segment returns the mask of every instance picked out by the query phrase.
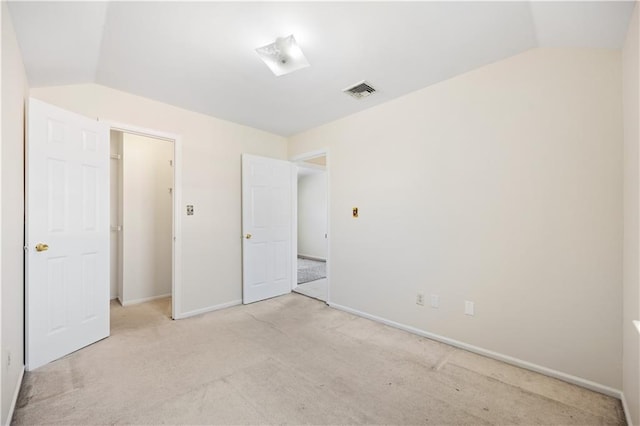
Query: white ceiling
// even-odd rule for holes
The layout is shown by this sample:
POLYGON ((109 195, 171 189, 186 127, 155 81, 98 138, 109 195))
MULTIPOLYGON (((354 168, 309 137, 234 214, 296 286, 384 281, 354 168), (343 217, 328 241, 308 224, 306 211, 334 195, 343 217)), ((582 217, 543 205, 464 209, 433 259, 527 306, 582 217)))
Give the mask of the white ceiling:
POLYGON ((67 84, 96 83, 286 136, 326 123, 481 66, 535 47, 583 47, 618 48, 622 46, 634 1, 461 2, 45 2, 8 2, 31 87, 67 84), (312 66, 287 75, 276 78, 259 58, 254 49, 293 33, 312 66), (380 91, 374 95, 357 101, 342 93, 342 89, 365 79, 380 91))

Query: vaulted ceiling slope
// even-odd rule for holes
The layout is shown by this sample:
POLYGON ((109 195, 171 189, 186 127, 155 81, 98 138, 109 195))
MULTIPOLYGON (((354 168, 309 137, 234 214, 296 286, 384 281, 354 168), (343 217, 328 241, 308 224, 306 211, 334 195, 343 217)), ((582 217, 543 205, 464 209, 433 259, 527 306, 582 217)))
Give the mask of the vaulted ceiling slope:
POLYGON ((195 111, 287 136, 356 112, 481 66, 535 47, 578 47, 621 48, 634 2, 627 1, 437 2, 31 2, 14 1, 9 4, 31 87, 84 83, 97 83, 195 111), (254 49, 293 33, 312 66, 278 78, 261 62, 254 49), (365 79, 379 91, 366 99, 356 100, 342 93, 342 89, 365 79))

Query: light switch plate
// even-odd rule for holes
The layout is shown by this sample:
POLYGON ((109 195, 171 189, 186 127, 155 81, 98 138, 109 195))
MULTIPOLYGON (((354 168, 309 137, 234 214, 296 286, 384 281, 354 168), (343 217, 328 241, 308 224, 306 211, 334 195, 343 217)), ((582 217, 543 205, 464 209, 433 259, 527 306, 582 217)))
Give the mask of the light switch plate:
POLYGON ((465 301, 465 314, 470 316, 474 316, 474 302, 470 301, 465 301))
POLYGON ((432 294, 431 297, 431 307, 434 308, 438 308, 439 306, 439 296, 434 294, 432 294))

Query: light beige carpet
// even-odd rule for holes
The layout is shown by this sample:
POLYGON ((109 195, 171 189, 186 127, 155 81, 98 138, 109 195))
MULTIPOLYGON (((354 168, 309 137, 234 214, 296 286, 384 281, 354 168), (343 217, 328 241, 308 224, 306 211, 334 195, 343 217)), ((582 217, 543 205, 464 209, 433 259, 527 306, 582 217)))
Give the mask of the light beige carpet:
POLYGON ((625 424, 619 400, 553 379, 457 349, 330 308, 321 302, 300 295, 292 294, 246 306, 240 306, 180 321, 170 321, 168 299, 125 308, 112 304, 112 336, 104 340, 26 375, 14 419, 15 424, 451 424, 576 424, 625 424))

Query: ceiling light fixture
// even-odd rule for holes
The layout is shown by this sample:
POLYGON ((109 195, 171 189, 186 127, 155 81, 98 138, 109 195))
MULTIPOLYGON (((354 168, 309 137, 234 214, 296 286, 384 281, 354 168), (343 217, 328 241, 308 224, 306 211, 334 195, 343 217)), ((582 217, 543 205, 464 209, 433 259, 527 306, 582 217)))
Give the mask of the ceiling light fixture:
POLYGON ((265 46, 257 48, 256 51, 260 57, 276 76, 281 76, 306 67, 310 65, 292 34, 287 37, 278 37, 275 42, 265 46))

